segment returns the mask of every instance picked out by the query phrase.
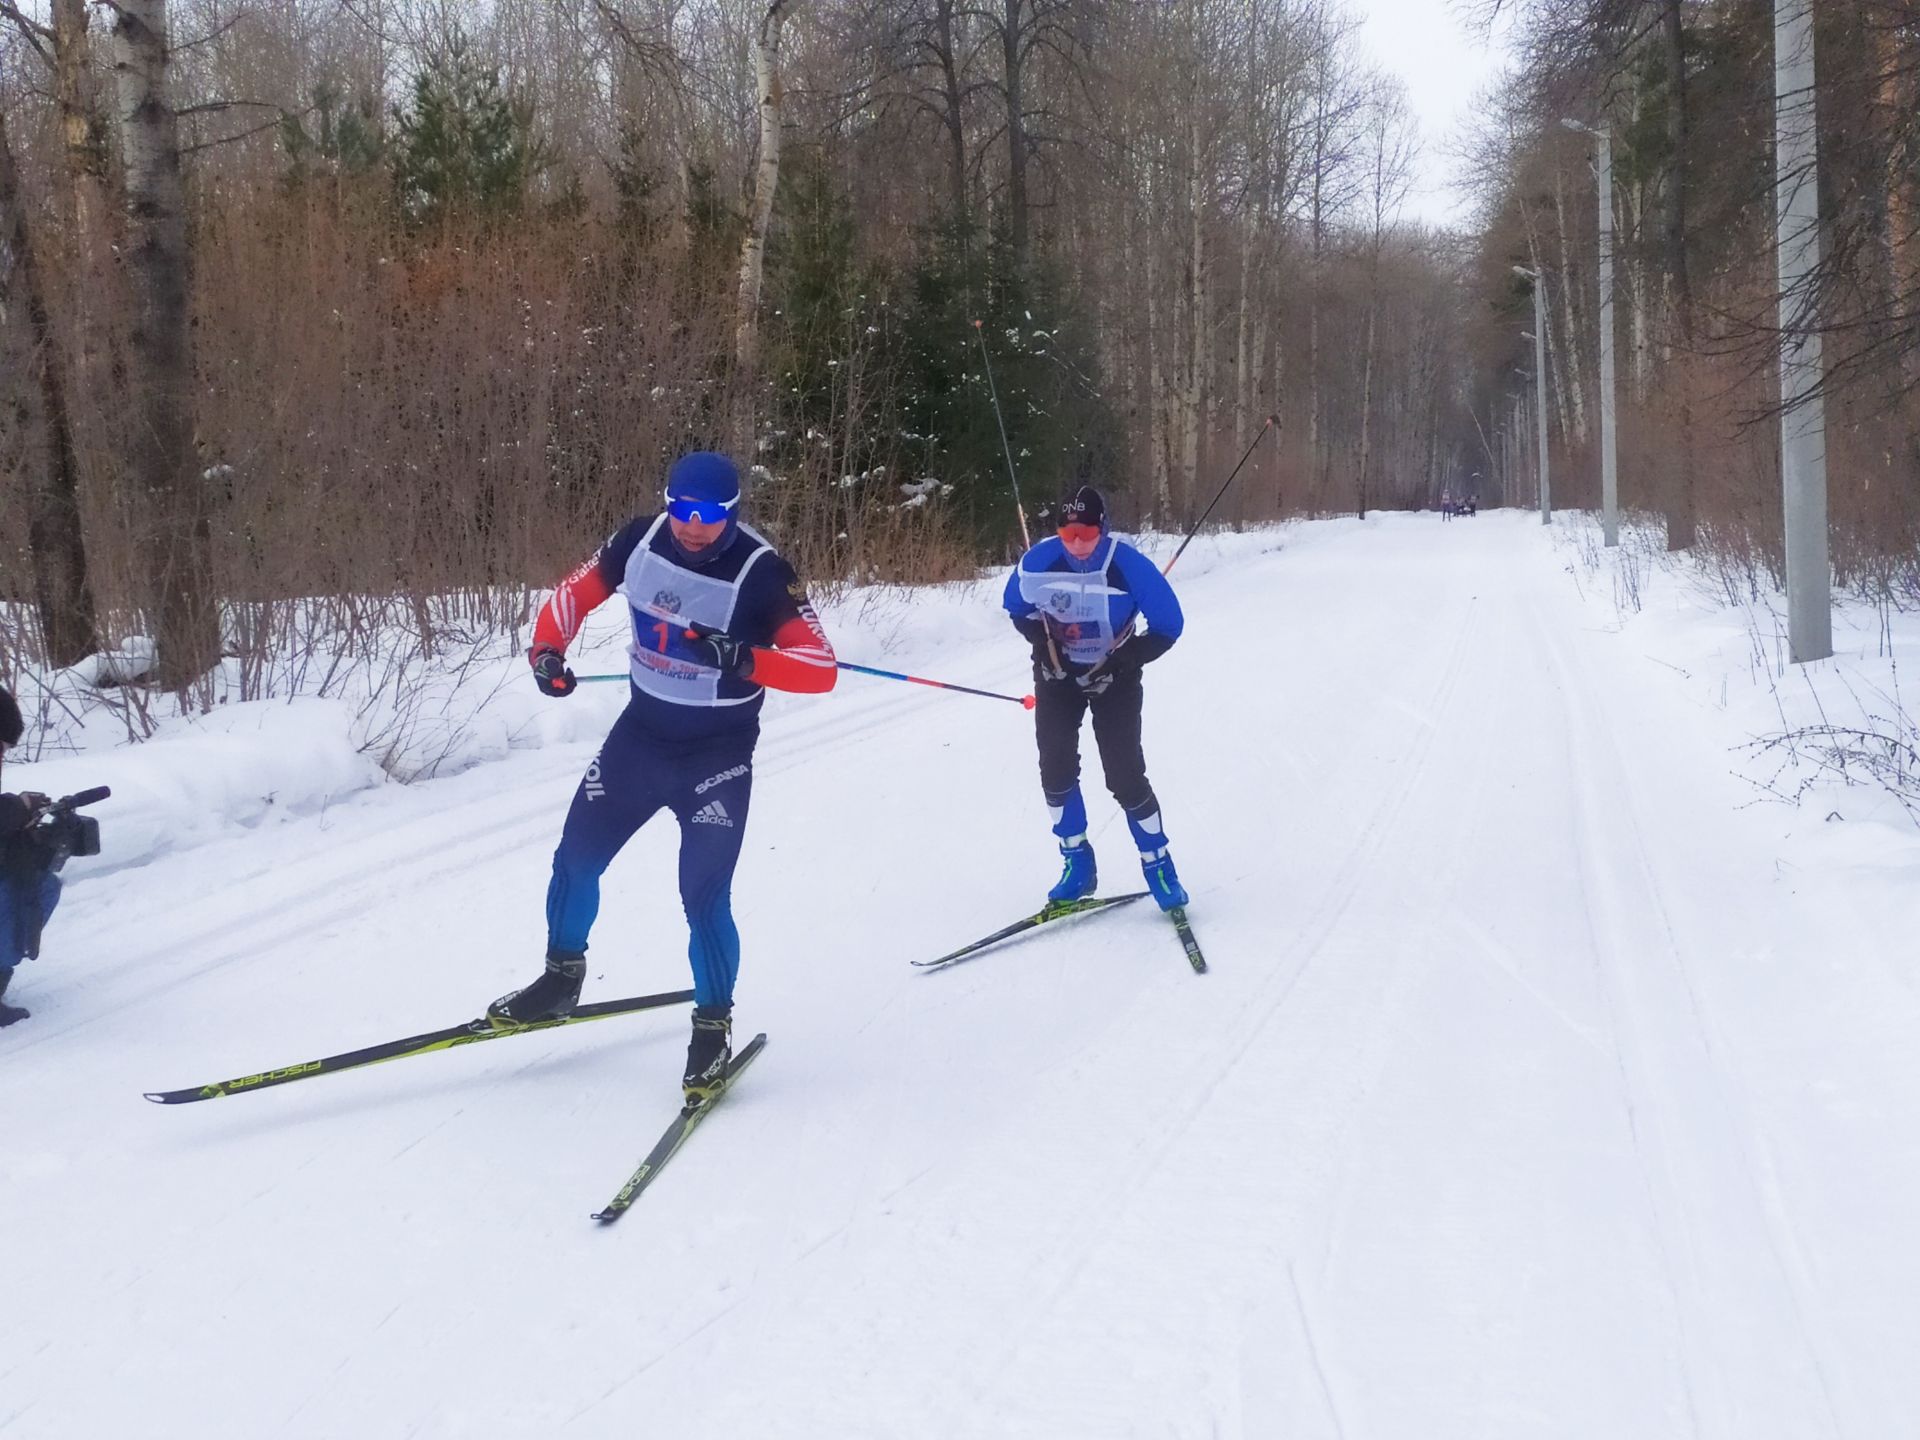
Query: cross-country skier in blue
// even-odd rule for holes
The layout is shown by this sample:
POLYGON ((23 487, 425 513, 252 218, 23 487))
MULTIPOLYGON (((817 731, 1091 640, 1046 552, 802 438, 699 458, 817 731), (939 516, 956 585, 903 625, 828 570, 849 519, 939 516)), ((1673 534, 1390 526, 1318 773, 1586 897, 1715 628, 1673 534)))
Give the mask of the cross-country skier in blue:
POLYGON ((1125 812, 1150 891, 1164 911, 1188 903, 1169 852, 1156 796, 1147 778, 1141 735, 1143 702, 1142 667, 1166 653, 1183 632, 1183 613, 1169 584, 1145 555, 1110 533, 1106 501, 1093 486, 1081 486, 1061 506, 1057 533, 1028 549, 1008 579, 1003 601, 1015 627, 1033 647, 1036 686, 1035 721, 1043 791, 1064 862, 1062 875, 1047 897, 1051 903, 1089 896, 1097 887, 1097 866, 1087 835, 1087 811, 1079 786, 1079 734, 1082 719, 1089 711, 1108 789, 1125 812))
POLYGON ((703 1105, 723 1086, 730 1057, 731 1009, 741 947, 730 907, 731 879, 742 848, 765 687, 814 694, 832 689, 837 673, 833 652, 792 566, 736 515, 742 495, 735 463, 717 452, 693 452, 678 459, 669 470, 663 511, 633 519, 558 587, 539 616, 528 658, 543 694, 569 696, 578 685, 564 654, 590 611, 619 590, 631 611, 630 700, 576 791, 554 859, 547 899, 547 970, 530 985, 495 1001, 487 1013, 496 1027, 507 1028, 571 1013, 581 996, 589 931, 598 911, 600 877, 631 835, 663 807, 680 823, 679 886, 689 926, 696 1003, 683 1087, 687 1106, 703 1105))

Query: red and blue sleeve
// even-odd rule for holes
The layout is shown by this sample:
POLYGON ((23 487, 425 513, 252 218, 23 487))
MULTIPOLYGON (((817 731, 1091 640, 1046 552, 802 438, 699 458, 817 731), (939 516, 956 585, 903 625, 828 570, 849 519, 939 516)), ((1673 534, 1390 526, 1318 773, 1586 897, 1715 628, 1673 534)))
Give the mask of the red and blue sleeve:
POLYGON ((612 596, 619 584, 633 550, 637 547, 652 517, 640 517, 609 538, 592 557, 560 581, 537 617, 529 658, 547 648, 565 653, 592 610, 612 596))
POLYGON ((752 650, 753 664, 747 679, 768 688, 797 693, 825 693, 834 687, 838 673, 835 652, 800 582, 782 561, 778 594, 770 599, 768 615, 772 625, 771 645, 756 645, 752 650))

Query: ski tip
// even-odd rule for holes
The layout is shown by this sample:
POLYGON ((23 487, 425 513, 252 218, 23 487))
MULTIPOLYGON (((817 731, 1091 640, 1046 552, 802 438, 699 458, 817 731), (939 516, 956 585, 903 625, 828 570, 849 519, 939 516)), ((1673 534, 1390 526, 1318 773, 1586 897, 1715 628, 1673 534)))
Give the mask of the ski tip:
POLYGON ((151 1102, 162 1104, 168 1103, 168 1096, 163 1092, 143 1092, 143 1098, 151 1102))

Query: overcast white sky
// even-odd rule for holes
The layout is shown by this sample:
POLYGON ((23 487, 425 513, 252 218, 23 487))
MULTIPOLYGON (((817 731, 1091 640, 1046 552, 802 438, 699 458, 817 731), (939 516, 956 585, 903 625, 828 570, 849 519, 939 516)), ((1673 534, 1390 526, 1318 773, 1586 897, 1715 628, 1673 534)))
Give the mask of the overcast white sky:
POLYGON ((1468 115, 1476 95, 1497 76, 1503 57, 1497 36, 1492 45, 1477 38, 1459 16, 1466 8, 1465 0, 1347 0, 1352 9, 1363 21, 1362 42, 1377 62, 1405 82, 1411 107, 1419 120, 1422 148, 1418 182, 1407 203, 1407 215, 1434 223, 1466 224, 1470 221, 1463 198, 1452 190, 1453 164, 1449 152, 1461 121, 1468 115))

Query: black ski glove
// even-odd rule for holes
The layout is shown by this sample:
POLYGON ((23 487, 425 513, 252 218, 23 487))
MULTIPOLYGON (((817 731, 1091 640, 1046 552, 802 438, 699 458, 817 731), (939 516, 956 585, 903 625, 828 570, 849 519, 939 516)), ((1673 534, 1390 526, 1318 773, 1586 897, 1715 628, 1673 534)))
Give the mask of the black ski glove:
POLYGON ((689 631, 687 635, 688 650, 701 662, 742 679, 749 679, 753 668, 752 645, 724 632, 705 632, 689 631))
POLYGON ((1138 671, 1145 665, 1159 658, 1172 648, 1174 641, 1165 635, 1152 632, 1146 632, 1135 635, 1112 651, 1105 663, 1105 668, 1113 672, 1138 671))
POLYGON ((1079 674, 1074 677, 1075 684, 1083 694, 1092 697, 1103 695, 1113 683, 1115 676, 1110 667, 1079 674))
POLYGON ((564 654, 556 649, 542 646, 530 651, 529 656, 537 686, 545 696, 563 698, 572 694, 577 687, 577 680, 573 671, 567 667, 564 654))

